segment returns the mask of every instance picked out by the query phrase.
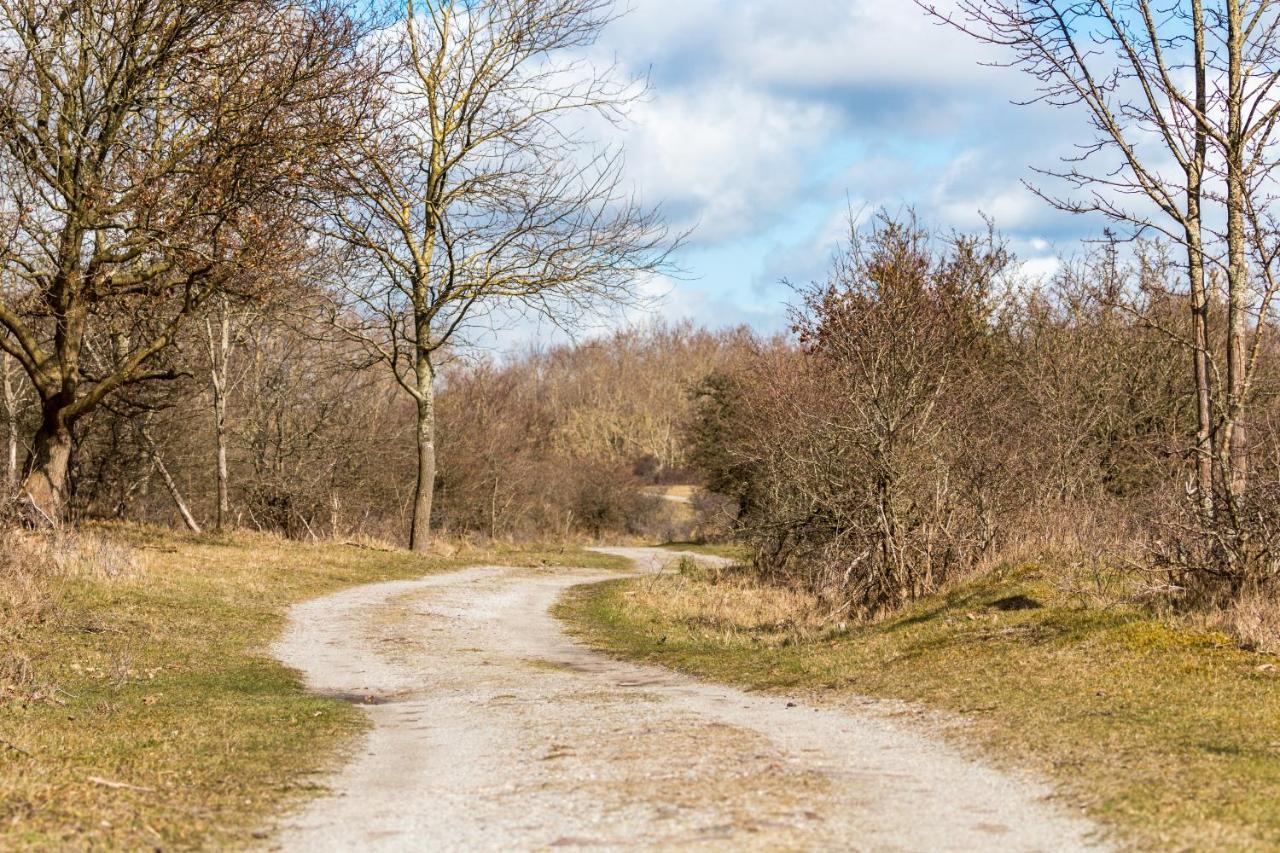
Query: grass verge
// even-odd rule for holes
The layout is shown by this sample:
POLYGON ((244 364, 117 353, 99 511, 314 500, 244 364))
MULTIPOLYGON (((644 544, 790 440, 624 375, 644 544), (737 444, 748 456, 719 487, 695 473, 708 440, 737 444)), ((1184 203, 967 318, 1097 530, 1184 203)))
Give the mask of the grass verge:
POLYGON ((1113 831, 1120 842, 1146 849, 1280 849, 1280 673, 1273 658, 1240 650, 1226 636, 1177 626, 1130 607, 1093 605, 1057 587, 1045 567, 1030 565, 991 574, 874 625, 842 626, 822 619, 813 601, 762 587, 741 575, 698 572, 613 582, 577 589, 557 610, 588 642, 619 655, 660 664, 721 682, 835 702, 847 694, 893 697, 964 715, 969 721, 950 734, 1001 765, 1032 770, 1055 780, 1066 797, 1113 831))
POLYGON ((196 537, 150 528, 115 525, 93 529, 85 539, 105 545, 110 554, 127 554, 127 565, 113 578, 67 572, 48 580, 39 614, 5 635, 9 653, 35 674, 20 698, 0 683, 0 849, 229 847, 246 845, 267 818, 318 787, 319 773, 329 770, 366 721, 357 707, 305 694, 297 674, 271 659, 266 650, 282 628, 289 605, 350 585, 422 575, 476 563, 524 565, 623 565, 603 556, 575 551, 471 551, 431 557, 337 544, 303 544, 247 534, 196 537))
POLYGON ((721 557, 733 560, 742 561, 748 559, 748 553, 745 547, 737 543, 715 543, 689 542, 670 542, 659 546, 665 549, 677 552, 701 554, 708 556, 721 557))

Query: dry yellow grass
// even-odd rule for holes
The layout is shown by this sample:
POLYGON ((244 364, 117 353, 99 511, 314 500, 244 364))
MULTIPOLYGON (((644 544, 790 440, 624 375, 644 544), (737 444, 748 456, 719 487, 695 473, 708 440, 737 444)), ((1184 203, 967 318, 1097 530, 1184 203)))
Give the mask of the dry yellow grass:
POLYGON ((729 637, 748 631, 758 642, 781 643, 817 636, 835 624, 828 610, 817 597, 800 591, 766 586, 739 569, 718 570, 685 558, 675 572, 636 579, 622 594, 627 601, 642 610, 659 610, 675 621, 729 637))
POLYGON ((1245 648, 1272 654, 1280 653, 1280 604, 1275 595, 1253 591, 1242 594, 1219 611, 1209 613, 1200 619, 1206 627, 1223 631, 1239 639, 1245 648))
POLYGON ((1275 658, 1242 650, 1228 635, 1165 620, 1112 599, 1103 581, 1091 588, 1088 566, 1070 572, 1029 564, 991 572, 875 624, 840 627, 803 596, 770 590, 740 576, 689 573, 656 579, 612 582, 582 590, 558 610, 585 638, 604 649, 724 682, 836 702, 848 694, 892 697, 963 715, 969 722, 952 735, 999 763, 1032 770, 1057 780, 1066 796, 1117 832, 1121 840, 1141 849, 1280 849, 1280 738, 1280 675, 1275 658))
POLYGON ((335 544, 305 544, 249 534, 198 537, 136 526, 114 525, 92 529, 78 542, 32 542, 26 570, 7 572, 2 592, 25 588, 24 602, 0 615, 7 657, 21 658, 26 673, 0 704, 0 849, 225 847, 245 845, 274 813, 314 791, 319 778, 364 725, 363 715, 351 705, 306 695, 296 674, 275 662, 266 652, 292 603, 354 584, 417 576, 479 561, 521 565, 604 564, 607 559, 570 549, 480 551, 451 545, 440 549, 449 556, 417 557, 402 552, 335 544))

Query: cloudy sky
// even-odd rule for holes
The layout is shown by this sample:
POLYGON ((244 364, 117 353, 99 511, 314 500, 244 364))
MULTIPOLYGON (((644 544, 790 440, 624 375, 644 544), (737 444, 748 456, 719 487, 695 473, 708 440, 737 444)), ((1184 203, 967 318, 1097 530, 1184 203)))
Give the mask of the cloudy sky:
POLYGON ((678 259, 684 279, 652 286, 667 294, 661 312, 668 317, 688 317, 715 326, 745 322, 765 332, 782 328, 787 290, 779 281, 820 279, 842 232, 847 212, 911 206, 937 229, 981 227, 981 214, 991 215, 1030 270, 1051 269, 1053 255, 1102 225, 1055 213, 1022 185, 1034 166, 1050 166, 1080 138, 1069 117, 1047 107, 1013 105, 1032 91, 1018 71, 982 66, 991 57, 962 34, 936 26, 909 0, 803 0, 804 13, 776 0, 632 0, 632 11, 611 27, 597 50, 635 73, 649 72, 653 88, 645 102, 634 108, 625 137, 629 172, 645 201, 662 203, 676 228, 695 228, 678 259))

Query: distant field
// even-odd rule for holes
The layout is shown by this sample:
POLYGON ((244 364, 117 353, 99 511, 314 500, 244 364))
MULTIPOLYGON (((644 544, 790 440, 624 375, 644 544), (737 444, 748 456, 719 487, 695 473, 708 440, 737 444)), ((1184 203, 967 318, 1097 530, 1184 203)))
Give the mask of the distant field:
POLYGON ((194 537, 140 526, 93 527, 87 540, 126 568, 113 580, 61 580, 49 590, 45 618, 23 630, 15 651, 31 659, 36 673, 36 695, 0 704, 0 849, 221 847, 245 845, 269 816, 316 789, 319 774, 332 766, 365 723, 355 706, 306 695, 296 674, 266 655, 292 603, 348 586, 442 571, 472 563, 624 565, 610 558, 570 550, 467 552, 423 558, 404 553, 335 544, 307 544, 248 534, 194 537))
POLYGON ((622 656, 653 662, 722 682, 836 703, 845 695, 890 696, 961 715, 969 720, 953 736, 1008 766, 1027 769, 1057 781, 1067 798, 1131 842, 1146 849, 1274 849, 1280 846, 1280 671, 1274 658, 1242 651, 1224 636, 1180 628, 1124 606, 1089 606, 1051 582, 1055 574, 1035 565, 1001 572, 922 602, 898 616, 870 626, 844 626, 822 616, 805 596, 765 588, 743 577, 689 568, 682 574, 605 583, 577 591, 558 611, 589 642, 622 656))

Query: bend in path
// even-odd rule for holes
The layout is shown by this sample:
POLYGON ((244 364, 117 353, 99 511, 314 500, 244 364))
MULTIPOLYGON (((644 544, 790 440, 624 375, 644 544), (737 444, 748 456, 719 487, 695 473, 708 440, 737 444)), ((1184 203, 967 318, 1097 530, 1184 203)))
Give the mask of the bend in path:
MULTIPOLYGON (((817 709, 701 682, 658 668, 611 660, 568 638, 547 610, 566 588, 618 575, 587 570, 479 567, 416 581, 379 584, 348 590, 298 606, 275 654, 304 673, 312 690, 366 702, 374 726, 352 761, 328 782, 332 792, 286 820, 274 844, 288 850, 485 850, 688 846, 711 849, 1092 850, 1091 825, 1062 811, 1042 784, 992 770, 873 709, 817 709)), ((610 549, 651 572, 677 555, 655 549, 610 549)))

